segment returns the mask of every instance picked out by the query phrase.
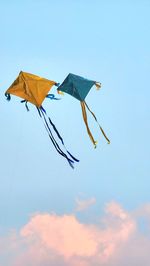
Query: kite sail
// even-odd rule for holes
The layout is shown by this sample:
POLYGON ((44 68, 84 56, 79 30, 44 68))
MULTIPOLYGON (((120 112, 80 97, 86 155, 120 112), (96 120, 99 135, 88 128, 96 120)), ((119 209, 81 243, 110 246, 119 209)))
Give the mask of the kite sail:
POLYGON ((27 103, 29 102, 35 105, 38 111, 39 115, 43 121, 45 127, 51 141, 55 148, 58 153, 66 159, 72 168, 74 168, 73 164, 75 163, 73 162, 79 162, 79 160, 74 157, 66 148, 63 139, 56 128, 56 127, 46 112, 42 105, 43 102, 46 97, 53 100, 57 100, 59 99, 54 96, 54 94, 49 94, 49 92, 53 85, 57 86, 58 88, 58 83, 29 73, 23 72, 22 73, 22 70, 17 78, 7 90, 5 93, 5 95, 9 101, 11 99, 10 95, 14 95, 24 99, 20 102, 24 102, 27 109, 29 111, 28 105, 27 103), (65 149, 65 152, 61 149, 52 132, 52 129, 65 149))
POLYGON ((88 134, 95 148, 96 148, 97 142, 93 137, 88 125, 86 108, 91 113, 98 125, 103 135, 109 144, 110 142, 110 141, 107 137, 104 131, 100 125, 95 115, 90 109, 85 101, 85 99, 86 97, 93 85, 95 85, 98 90, 101 86, 102 85, 98 82, 92 80, 86 79, 77 75, 70 73, 63 82, 57 89, 59 94, 60 93, 65 92, 76 98, 78 100, 79 100, 81 105, 83 118, 85 123, 88 134))

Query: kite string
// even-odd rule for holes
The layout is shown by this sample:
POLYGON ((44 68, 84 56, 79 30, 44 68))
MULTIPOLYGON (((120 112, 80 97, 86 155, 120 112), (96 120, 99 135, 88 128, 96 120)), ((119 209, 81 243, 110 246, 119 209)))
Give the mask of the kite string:
POLYGON ((49 137, 51 140, 55 148, 59 154, 66 158, 69 164, 72 168, 74 168, 73 164, 74 162, 69 158, 68 157, 60 148, 54 137, 48 124, 44 113, 42 109, 37 108, 38 112, 40 117, 43 118, 42 120, 46 129, 47 133, 48 133, 49 137))

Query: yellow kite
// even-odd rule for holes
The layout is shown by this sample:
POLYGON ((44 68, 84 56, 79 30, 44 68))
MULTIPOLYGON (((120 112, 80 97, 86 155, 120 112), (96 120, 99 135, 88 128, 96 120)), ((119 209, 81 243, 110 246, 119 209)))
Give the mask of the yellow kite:
POLYGON ((54 94, 49 94, 49 92, 53 85, 57 86, 58 88, 58 83, 29 73, 24 72, 20 71, 19 75, 17 78, 7 90, 6 89, 5 96, 7 97, 7 101, 8 100, 12 99, 10 95, 14 95, 19 97, 23 99, 21 102, 25 102, 25 105, 28 111, 29 111, 27 104, 29 102, 35 105, 37 109, 39 114, 42 119, 47 132, 57 152, 65 158, 66 158, 72 168, 73 168, 73 164, 76 160, 76 162, 80 161, 74 157, 66 148, 63 140, 51 119, 48 117, 46 112, 42 105, 43 102, 46 97, 52 99, 57 100, 59 99, 55 98, 54 94), (66 152, 62 150, 54 137, 52 133, 51 126, 54 131, 66 152))
POLYGON ((49 80, 29 73, 23 72, 21 71, 18 77, 17 78, 8 89, 5 94, 9 101, 10 94, 20 97, 28 102, 30 102, 36 106, 39 107, 43 104, 42 103, 53 85, 56 85, 57 87, 57 83, 54 81, 49 80))

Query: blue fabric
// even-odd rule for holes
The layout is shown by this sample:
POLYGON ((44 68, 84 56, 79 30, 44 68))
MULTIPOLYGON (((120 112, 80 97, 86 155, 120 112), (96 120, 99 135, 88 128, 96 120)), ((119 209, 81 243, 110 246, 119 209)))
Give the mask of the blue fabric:
POLYGON ((60 100, 60 98, 56 98, 54 94, 49 94, 45 97, 50 99, 53 100, 60 100))
POLYGON ((8 101, 12 100, 11 99, 11 98, 10 94, 5 93, 5 95, 8 101))
POLYGON ((63 82, 58 88, 59 91, 65 92, 71 95, 80 101, 84 101, 85 98, 89 92, 91 88, 95 83, 95 81, 86 79, 77 75, 73 74, 70 73, 63 82))

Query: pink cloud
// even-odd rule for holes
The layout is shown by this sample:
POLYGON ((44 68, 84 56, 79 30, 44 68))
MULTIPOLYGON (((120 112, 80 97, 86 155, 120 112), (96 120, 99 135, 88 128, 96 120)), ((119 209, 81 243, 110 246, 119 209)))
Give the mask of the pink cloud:
POLYGON ((92 230, 89 229, 88 226, 82 224, 78 222, 74 215, 67 215, 61 216, 45 214, 41 215, 40 214, 31 218, 30 222, 21 230, 21 236, 27 239, 36 243, 42 243, 47 249, 53 250, 59 254, 67 258, 74 256, 91 256, 95 254, 96 250, 96 245, 94 236, 92 230))
POLYGON ((76 211, 82 211, 87 209, 91 206, 96 203, 96 199, 93 197, 91 198, 86 200, 82 200, 77 198, 76 201, 76 206, 77 204, 76 208, 76 211))
POLYGON ((91 224, 81 223, 73 214, 60 216, 55 214, 37 214, 31 217, 28 223, 17 233, 11 233, 9 237, 1 238, 0 241, 0 265, 7 266, 26 266, 24 265, 33 266, 98 266, 126 266, 130 265, 135 266, 148 266, 147 262, 150 258, 149 252, 150 244, 150 239, 137 231, 137 222, 135 216, 130 214, 126 211, 118 204, 113 201, 105 206, 105 214, 100 219, 100 224, 91 224), (145 259, 145 264, 140 264, 141 258, 145 259))

